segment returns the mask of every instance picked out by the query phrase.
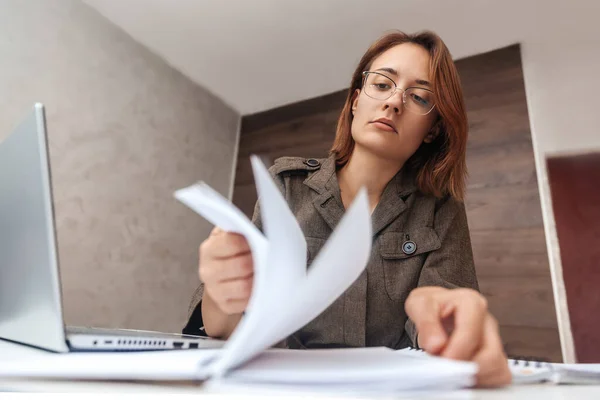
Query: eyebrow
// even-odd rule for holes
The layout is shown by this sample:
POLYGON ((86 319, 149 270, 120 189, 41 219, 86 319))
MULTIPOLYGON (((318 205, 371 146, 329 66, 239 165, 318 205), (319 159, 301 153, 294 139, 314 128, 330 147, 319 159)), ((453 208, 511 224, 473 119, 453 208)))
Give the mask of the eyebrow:
MULTIPOLYGON (((380 71, 387 72, 394 75, 399 76, 399 75, 398 71, 392 68, 387 67, 381 68, 380 68, 375 71, 380 71)), ((431 85, 429 81, 420 79, 417 79, 415 82, 420 85, 431 87, 431 85)))

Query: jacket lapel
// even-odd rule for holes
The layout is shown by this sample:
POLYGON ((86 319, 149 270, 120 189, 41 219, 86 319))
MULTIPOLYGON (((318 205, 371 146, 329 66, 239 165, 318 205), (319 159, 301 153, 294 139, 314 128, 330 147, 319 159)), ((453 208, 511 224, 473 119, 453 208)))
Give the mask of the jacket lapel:
POLYGON ((416 190, 416 186, 414 182, 414 177, 409 173, 404 170, 400 170, 396 175, 388 184, 384 190, 380 200, 372 215, 373 227, 373 235, 375 236, 403 213, 407 208, 407 204, 403 200, 416 190))
POLYGON ((312 200, 314 206, 316 210, 321 216, 333 231, 343 216, 345 211, 341 198, 339 187, 337 180, 335 164, 335 159, 331 157, 324 161, 320 169, 305 180, 304 184, 314 190, 312 200))

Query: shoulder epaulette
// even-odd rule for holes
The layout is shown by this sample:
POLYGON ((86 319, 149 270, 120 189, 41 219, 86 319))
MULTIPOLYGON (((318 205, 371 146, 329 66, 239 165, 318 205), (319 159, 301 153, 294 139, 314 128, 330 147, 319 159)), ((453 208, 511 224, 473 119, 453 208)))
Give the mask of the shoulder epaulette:
POLYGON ((302 174, 317 170, 321 167, 323 160, 313 158, 293 157, 283 157, 276 159, 272 168, 275 174, 294 174, 298 173, 302 174))

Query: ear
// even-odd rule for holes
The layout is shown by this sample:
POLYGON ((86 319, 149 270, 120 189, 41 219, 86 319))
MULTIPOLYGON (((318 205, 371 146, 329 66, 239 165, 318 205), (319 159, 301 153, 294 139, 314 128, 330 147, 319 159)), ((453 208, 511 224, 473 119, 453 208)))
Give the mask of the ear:
POLYGON ((433 142, 440 134, 441 132, 442 126, 441 119, 440 121, 439 117, 433 125, 429 132, 425 137, 423 141, 428 144, 433 142))
POLYGON ((431 132, 427 134, 428 135, 424 138, 423 142, 429 144, 431 143, 436 139, 437 135, 432 132, 431 132))
POLYGON ((357 108, 358 100, 360 93, 360 89, 356 89, 353 95, 352 105, 351 108, 352 114, 354 114, 357 108))

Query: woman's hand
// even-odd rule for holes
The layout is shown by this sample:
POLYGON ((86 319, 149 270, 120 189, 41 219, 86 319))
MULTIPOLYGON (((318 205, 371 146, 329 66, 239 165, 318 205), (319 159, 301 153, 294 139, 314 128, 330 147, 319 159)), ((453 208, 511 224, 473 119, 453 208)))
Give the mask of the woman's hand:
POLYGON ((253 287, 253 261, 249 246, 245 238, 241 235, 225 232, 215 227, 210 236, 201 244, 199 251, 199 276, 204 285, 204 291, 225 315, 241 314, 246 308, 253 287))
POLYGON ((457 360, 473 361, 480 367, 477 376, 477 385, 486 387, 508 385, 511 381, 511 376, 506 355, 499 334, 498 324, 494 317, 489 313, 486 299, 477 291, 470 289, 449 289, 438 287, 418 287, 411 292, 405 304, 405 308, 408 316, 415 324, 418 334, 418 346, 432 354, 457 360))

